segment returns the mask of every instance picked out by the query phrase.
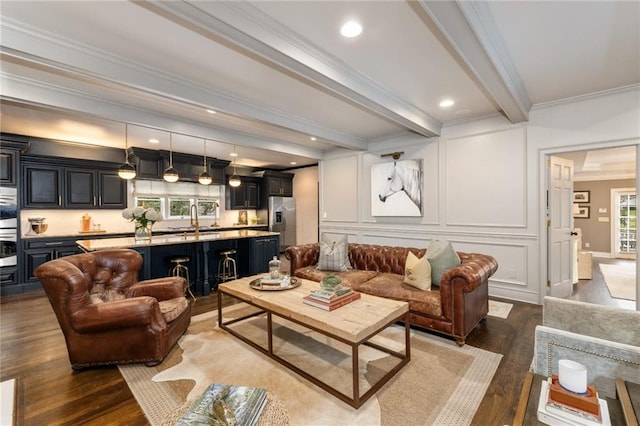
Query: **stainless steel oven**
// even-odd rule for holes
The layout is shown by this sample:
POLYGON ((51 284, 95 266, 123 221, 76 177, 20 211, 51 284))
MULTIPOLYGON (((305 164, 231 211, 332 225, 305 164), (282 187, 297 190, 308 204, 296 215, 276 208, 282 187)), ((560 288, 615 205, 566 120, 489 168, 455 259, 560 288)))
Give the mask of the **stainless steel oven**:
POLYGON ((0 267, 11 266, 17 266, 17 188, 0 187, 0 267))

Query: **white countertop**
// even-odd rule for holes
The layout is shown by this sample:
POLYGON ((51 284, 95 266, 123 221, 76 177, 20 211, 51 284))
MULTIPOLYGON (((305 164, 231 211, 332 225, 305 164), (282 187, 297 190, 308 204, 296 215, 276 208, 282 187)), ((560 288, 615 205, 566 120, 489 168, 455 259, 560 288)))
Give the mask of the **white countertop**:
POLYGON ((272 232, 255 230, 233 230, 231 231, 225 231, 201 233, 197 236, 193 233, 152 236, 151 241, 137 241, 132 237, 93 239, 85 239, 77 240, 78 245, 87 251, 92 251, 104 249, 146 247, 153 246, 183 244, 222 240, 249 238, 280 235, 276 232, 272 232))

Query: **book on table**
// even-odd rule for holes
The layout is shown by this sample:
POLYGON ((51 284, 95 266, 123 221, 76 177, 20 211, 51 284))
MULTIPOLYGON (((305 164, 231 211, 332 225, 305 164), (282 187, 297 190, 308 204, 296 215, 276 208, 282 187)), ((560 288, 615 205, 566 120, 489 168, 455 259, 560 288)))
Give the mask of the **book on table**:
POLYGON ((332 301, 340 298, 345 296, 349 294, 353 291, 350 287, 342 287, 332 290, 319 289, 317 290, 312 290, 309 294, 310 297, 323 301, 332 301))
POLYGON ((212 384, 203 393, 189 408, 185 414, 175 424, 180 426, 195 425, 228 424, 232 424, 252 426, 256 424, 266 404, 267 398, 267 393, 266 389, 252 387, 220 384, 212 384))
POLYGON ((539 421, 545 424, 553 426, 610 426, 611 424, 607 403, 605 399, 598 398, 601 413, 597 416, 574 407, 554 401, 549 396, 550 383, 545 379, 541 384, 540 396, 537 413, 537 417, 539 421))
POLYGON ((345 295, 333 300, 327 300, 319 299, 311 295, 303 297, 303 303, 329 311, 336 309, 352 302, 361 298, 360 293, 354 291, 350 291, 345 295))

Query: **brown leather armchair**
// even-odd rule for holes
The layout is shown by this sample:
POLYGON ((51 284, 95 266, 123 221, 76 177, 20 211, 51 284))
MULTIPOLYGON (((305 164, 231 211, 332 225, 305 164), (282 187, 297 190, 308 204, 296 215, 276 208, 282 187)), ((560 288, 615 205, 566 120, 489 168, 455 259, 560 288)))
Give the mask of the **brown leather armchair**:
POLYGON ((187 329, 191 319, 191 307, 185 295, 187 284, 183 277, 170 277, 138 281, 138 274, 144 260, 138 252, 128 249, 113 249, 72 255, 47 262, 36 269, 35 274, 40 280, 52 306, 64 335, 72 369, 79 369, 99 365, 143 362, 151 366, 162 361, 169 351, 187 329))

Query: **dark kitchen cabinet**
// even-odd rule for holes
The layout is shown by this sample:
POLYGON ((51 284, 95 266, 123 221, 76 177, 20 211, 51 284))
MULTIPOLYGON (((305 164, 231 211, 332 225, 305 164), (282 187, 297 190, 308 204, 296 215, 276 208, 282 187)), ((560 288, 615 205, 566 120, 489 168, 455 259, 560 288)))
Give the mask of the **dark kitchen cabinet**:
POLYGON ((28 143, 28 138, 23 136, 5 133, 1 133, 0 136, 0 185, 14 187, 18 186, 20 154, 20 152, 28 143))
POLYGON ((46 262, 51 260, 70 255, 80 253, 76 243, 77 237, 71 238, 48 238, 26 239, 23 241, 24 251, 22 255, 23 259, 22 264, 24 269, 23 274, 25 283, 39 283, 38 278, 33 274, 36 268, 46 262))
POLYGON ((119 178, 116 170, 101 170, 98 166, 89 168, 83 167, 66 167, 37 163, 26 162, 23 166, 23 208, 69 208, 73 209, 96 208, 121 209, 126 208, 127 201, 126 192, 126 181, 119 178))
POLYGON ((276 235, 273 236, 259 237, 251 239, 250 275, 254 275, 268 271, 268 267, 269 261, 273 259, 274 256, 279 258, 279 237, 276 235))
POLYGON ((274 172, 265 172, 263 176, 263 185, 266 192, 265 197, 274 196, 278 196, 289 197, 293 196, 293 189, 292 182, 294 175, 290 173, 274 172))
MULTIPOLYGON (((195 155, 173 152, 173 166, 179 175, 179 181, 186 182, 198 182, 199 175, 204 171, 204 157, 195 155)), ((228 166, 230 162, 225 160, 221 160, 216 158, 207 157, 207 171, 212 177, 212 184, 224 184, 224 169, 228 166)), ((169 152, 161 151, 160 156, 162 159, 162 169, 163 171, 170 166, 171 161, 169 152)))
POLYGON ((232 187, 227 184, 226 187, 226 208, 232 210, 255 209, 260 209, 260 188, 259 179, 249 177, 241 176, 241 185, 237 187, 232 187))
POLYGON ((150 150, 142 148, 129 148, 129 161, 136 166, 136 179, 152 179, 157 180, 162 178, 163 171, 162 166, 162 161, 159 154, 159 151, 155 150, 150 150))
POLYGON ((64 172, 62 167, 25 163, 23 167, 22 180, 22 191, 23 196, 22 203, 22 208, 56 208, 63 207, 63 201, 62 197, 63 191, 63 180, 64 172))

